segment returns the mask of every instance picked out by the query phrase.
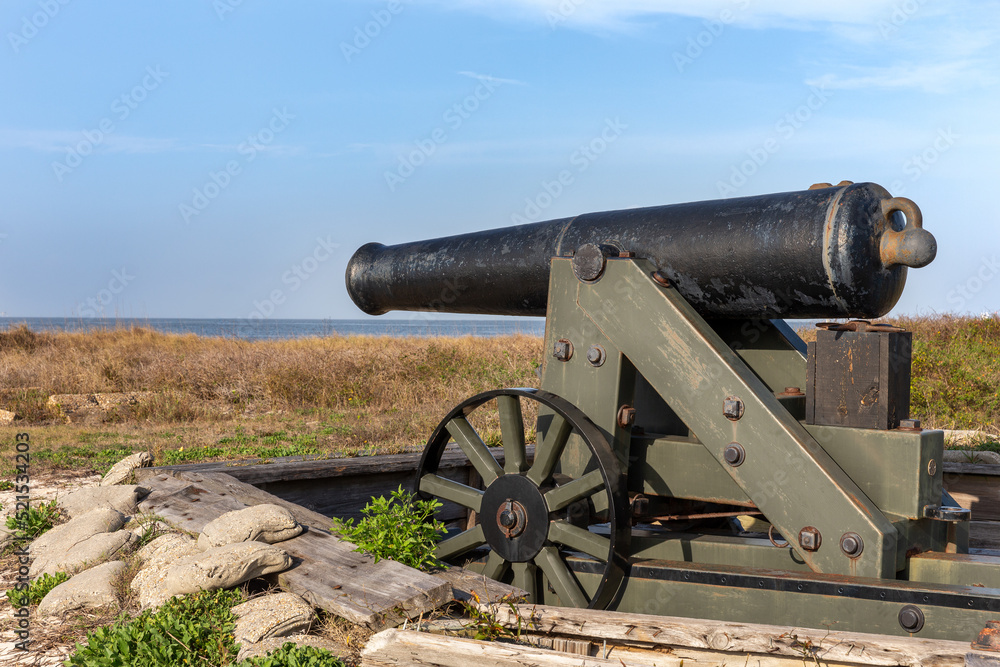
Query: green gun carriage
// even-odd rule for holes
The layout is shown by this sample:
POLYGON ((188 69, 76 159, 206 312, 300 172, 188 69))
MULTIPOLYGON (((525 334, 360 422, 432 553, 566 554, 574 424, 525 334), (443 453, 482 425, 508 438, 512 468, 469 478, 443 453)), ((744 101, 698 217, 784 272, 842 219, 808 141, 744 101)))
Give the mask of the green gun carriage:
POLYGON ((526 591, 529 602, 680 616, 971 641, 987 621, 1000 616, 1000 557, 969 552, 969 515, 943 489, 943 432, 922 428, 909 414, 910 332, 873 321, 889 312, 901 295, 908 270, 931 263, 937 249, 916 205, 874 184, 844 182, 796 192, 614 211, 392 246, 370 243, 357 250, 347 269, 347 288, 358 307, 370 314, 409 310, 547 317, 540 388, 499 388, 459 402, 431 435, 416 475, 415 489, 455 510, 437 554, 526 591), (447 446, 463 451, 475 475, 458 480, 438 468, 447 446), (805 344, 784 319, 836 319, 818 326, 816 342, 805 344))

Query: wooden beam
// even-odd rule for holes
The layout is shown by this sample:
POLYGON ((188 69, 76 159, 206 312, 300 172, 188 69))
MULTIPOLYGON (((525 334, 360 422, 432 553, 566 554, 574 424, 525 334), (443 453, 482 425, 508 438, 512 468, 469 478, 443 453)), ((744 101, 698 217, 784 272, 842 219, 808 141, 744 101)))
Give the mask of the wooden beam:
POLYGON ((280 499, 222 473, 191 473, 181 472, 152 474, 149 469, 140 474, 140 484, 152 490, 139 509, 161 516, 176 528, 197 533, 210 521, 227 511, 265 503, 271 503, 287 507, 307 531, 297 537, 281 542, 280 546, 293 557, 294 567, 276 576, 283 589, 300 595, 315 606, 353 622, 377 629, 398 625, 407 616, 416 616, 434 610, 452 599, 452 584, 441 579, 390 560, 375 562, 371 556, 355 551, 355 546, 339 539, 329 531, 331 522, 327 517, 280 499))
MULTIPOLYGON (((396 630, 385 630, 371 638, 361 654, 361 667, 398 667, 408 665, 419 665, 423 667, 523 667, 527 665, 535 667, 620 667, 623 663, 617 659, 607 659, 577 655, 521 644, 485 641, 444 636, 421 632, 396 630)), ((667 658, 656 663, 657 667, 682 667, 680 658, 667 658)), ((630 662, 627 667, 640 667, 650 662, 630 662)))
POLYGON ((839 662, 863 665, 931 667, 962 665, 970 644, 965 642, 921 639, 757 624, 737 623, 582 609, 563 608, 541 605, 520 605, 517 616, 508 606, 481 605, 481 610, 494 615, 506 627, 517 627, 518 621, 532 632, 602 642, 651 647, 681 647, 725 653, 796 657, 807 662, 839 662))

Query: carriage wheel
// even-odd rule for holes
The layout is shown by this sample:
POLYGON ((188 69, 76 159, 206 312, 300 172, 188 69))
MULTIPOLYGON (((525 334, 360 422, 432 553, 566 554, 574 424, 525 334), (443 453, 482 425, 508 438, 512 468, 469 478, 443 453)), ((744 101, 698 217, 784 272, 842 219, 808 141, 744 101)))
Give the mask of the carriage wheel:
POLYGON ((473 397, 456 406, 435 429, 421 458, 416 485, 421 497, 449 501, 475 513, 476 525, 463 525, 438 544, 437 557, 456 564, 485 552, 485 560, 471 566, 491 578, 510 583, 526 591, 531 602, 540 602, 549 586, 564 606, 604 608, 614 599, 625 575, 630 528, 625 477, 604 435, 580 410, 562 398, 543 390, 518 388, 489 391, 473 397), (500 425, 503 465, 498 462, 468 419, 471 413, 494 399, 500 425), (481 482, 470 486, 437 474, 442 454, 450 441, 458 443, 481 482), (527 401, 535 401, 542 414, 533 462, 527 462, 522 405, 527 401), (561 464, 572 439, 587 449, 573 448, 589 457, 581 473, 567 476, 561 464), (581 559, 581 570, 602 574, 600 584, 590 595, 580 583, 566 558, 581 559), (607 508, 598 514, 593 508, 607 508))

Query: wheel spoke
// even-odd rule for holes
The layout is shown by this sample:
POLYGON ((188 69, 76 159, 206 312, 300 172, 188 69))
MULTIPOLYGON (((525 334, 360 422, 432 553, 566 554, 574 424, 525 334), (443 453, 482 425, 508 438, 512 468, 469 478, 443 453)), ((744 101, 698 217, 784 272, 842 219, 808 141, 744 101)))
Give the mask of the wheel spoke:
POLYGON ((426 474, 420 480, 419 487, 420 491, 457 504, 468 509, 479 512, 483 495, 483 491, 475 489, 455 481, 433 474, 426 474))
POLYGON ((520 401, 518 396, 505 395, 497 397, 500 426, 505 459, 504 470, 507 474, 521 474, 527 469, 526 459, 524 425, 520 401))
POLYGON ((544 438, 536 447, 534 461, 526 476, 539 487, 551 475, 572 431, 572 424, 560 414, 554 414, 544 438))
POLYGON ((483 575, 490 579, 499 580, 507 569, 508 563, 505 559, 495 552, 491 551, 482 571, 483 575))
POLYGON ((445 560, 454 557, 478 547, 483 546, 486 542, 481 524, 474 528, 463 532, 455 536, 438 543, 435 554, 438 558, 445 560))
POLYGON ((554 546, 545 546, 535 558, 535 562, 543 571, 558 595, 563 605, 581 608, 587 607, 588 603, 587 597, 559 555, 558 548, 554 546))
POLYGON ((611 544, 609 539, 573 525, 562 521, 550 522, 548 537, 552 542, 564 545, 569 548, 589 555, 602 562, 607 562, 610 554, 611 544))
POLYGON ((537 570, 535 564, 528 562, 524 563, 512 563, 512 569, 514 574, 512 584, 513 586, 522 590, 527 594, 527 603, 538 603, 537 588, 537 570))
POLYGON ((555 488, 547 492, 544 496, 550 512, 559 510, 576 501, 583 499, 604 488, 604 480, 600 470, 593 470, 583 476, 564 485, 555 488))
POLYGON ((453 418, 447 425, 447 430, 459 445, 483 480, 485 486, 489 486, 496 478, 504 473, 476 431, 464 416, 460 415, 453 418))

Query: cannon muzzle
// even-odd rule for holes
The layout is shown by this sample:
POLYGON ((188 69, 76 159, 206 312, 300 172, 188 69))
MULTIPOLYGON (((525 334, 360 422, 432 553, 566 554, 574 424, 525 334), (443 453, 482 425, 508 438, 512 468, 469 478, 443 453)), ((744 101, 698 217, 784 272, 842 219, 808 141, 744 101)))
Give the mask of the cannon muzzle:
POLYGON ((371 315, 400 310, 501 315, 545 315, 550 261, 553 256, 569 256, 587 244, 599 246, 607 253, 629 252, 652 261, 703 316, 729 318, 878 318, 893 308, 903 289, 908 267, 924 267, 937 254, 935 238, 923 228, 919 209, 908 199, 894 197, 874 183, 844 184, 803 191, 586 214, 573 217, 390 246, 370 242, 358 250, 347 265, 347 289, 358 308, 371 315))

